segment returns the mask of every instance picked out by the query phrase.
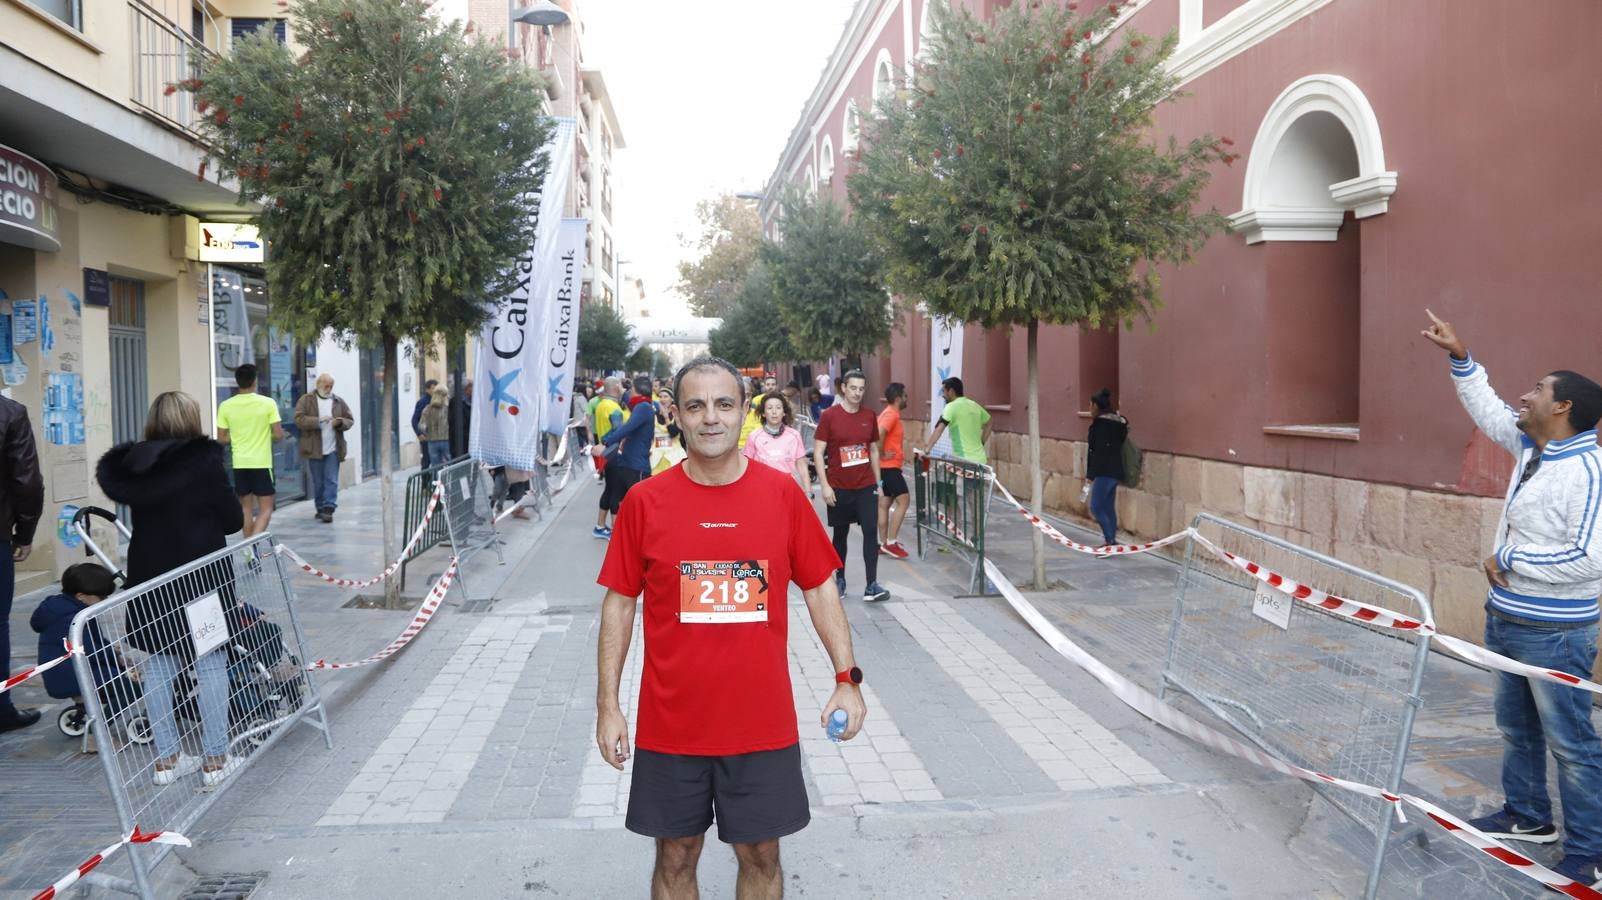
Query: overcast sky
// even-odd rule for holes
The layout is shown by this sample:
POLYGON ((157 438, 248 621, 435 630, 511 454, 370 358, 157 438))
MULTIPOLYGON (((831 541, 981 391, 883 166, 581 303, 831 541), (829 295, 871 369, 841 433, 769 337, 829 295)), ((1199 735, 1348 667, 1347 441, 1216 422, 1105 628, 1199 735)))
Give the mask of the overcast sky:
POLYGON ((654 317, 683 310, 680 302, 664 303, 677 279, 677 263, 690 255, 679 237, 694 238, 696 202, 725 191, 759 191, 771 172, 850 15, 855 0, 810 0, 804 4, 760 0, 578 0, 583 23, 585 65, 602 68, 627 146, 616 155, 614 188, 616 251, 627 263, 624 278, 643 277, 654 317))

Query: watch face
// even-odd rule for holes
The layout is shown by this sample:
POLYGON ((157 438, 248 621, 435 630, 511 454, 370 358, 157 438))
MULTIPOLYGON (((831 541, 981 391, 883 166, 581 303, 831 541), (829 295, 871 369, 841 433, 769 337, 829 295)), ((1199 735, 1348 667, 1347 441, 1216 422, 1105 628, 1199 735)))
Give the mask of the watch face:
POLYGON ((863 681, 863 675, 862 670, 858 667, 852 667, 849 671, 849 676, 852 683, 860 685, 863 681))

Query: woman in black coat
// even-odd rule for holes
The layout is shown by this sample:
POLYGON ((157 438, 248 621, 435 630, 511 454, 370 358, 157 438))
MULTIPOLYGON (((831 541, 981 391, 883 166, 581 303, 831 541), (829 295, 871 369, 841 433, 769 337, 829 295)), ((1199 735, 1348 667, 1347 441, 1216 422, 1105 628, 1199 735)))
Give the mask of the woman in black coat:
MULTIPOLYGON (((243 511, 227 476, 223 446, 204 435, 198 403, 185 393, 174 391, 158 395, 148 413, 144 440, 115 446, 97 464, 97 480, 108 498, 130 507, 134 528, 127 555, 128 586, 139 585, 226 547, 226 536, 243 528, 243 511)), ((153 779, 162 786, 200 768, 205 785, 218 783, 238 766, 228 755, 228 688, 226 648, 219 647, 196 658, 186 609, 192 604, 200 607, 214 592, 225 613, 235 605, 230 558, 129 602, 126 626, 129 644, 151 655, 144 662, 144 686, 158 754, 153 779), (173 681, 181 670, 192 665, 198 682, 204 762, 183 752, 174 710, 173 681)))
POLYGON ((1104 388, 1091 398, 1093 416, 1088 435, 1087 477, 1090 481, 1089 490, 1089 509, 1101 528, 1105 545, 1115 544, 1117 527, 1116 494, 1118 485, 1124 477, 1123 450, 1128 433, 1128 421, 1114 410, 1110 390, 1104 388))

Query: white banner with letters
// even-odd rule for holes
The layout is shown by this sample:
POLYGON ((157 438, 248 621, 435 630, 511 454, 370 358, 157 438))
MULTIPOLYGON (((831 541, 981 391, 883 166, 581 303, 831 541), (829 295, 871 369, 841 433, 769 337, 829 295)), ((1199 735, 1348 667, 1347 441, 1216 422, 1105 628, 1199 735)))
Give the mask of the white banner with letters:
POLYGON ((535 234, 530 248, 513 263, 520 280, 510 295, 499 303, 483 327, 475 348, 474 393, 468 453, 485 464, 532 470, 541 449, 544 404, 550 383, 545 380, 547 325, 565 271, 560 257, 564 206, 573 170, 575 122, 570 118, 557 118, 551 140, 540 194, 529 199, 535 234))
POLYGON ((557 267, 552 278, 556 293, 550 298, 544 337, 544 382, 546 386, 542 416, 544 432, 559 435, 563 433, 569 420, 574 380, 580 307, 580 295, 588 220, 580 218, 562 220, 558 238, 557 267))
MULTIPOLYGON (((931 405, 930 428, 935 428, 946 405, 942 392, 942 381, 948 377, 962 377, 963 342, 964 326, 963 322, 931 315, 931 405)), ((933 456, 954 456, 948 429, 930 451, 933 456)))

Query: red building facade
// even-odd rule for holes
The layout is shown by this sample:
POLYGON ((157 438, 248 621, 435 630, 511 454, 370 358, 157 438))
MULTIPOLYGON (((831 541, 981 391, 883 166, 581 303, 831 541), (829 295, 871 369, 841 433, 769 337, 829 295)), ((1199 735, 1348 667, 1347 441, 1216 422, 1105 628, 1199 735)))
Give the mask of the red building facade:
MULTIPOLYGON (((1477 638, 1485 587, 1477 562, 1488 552, 1510 459, 1479 437, 1455 400, 1444 359, 1419 336, 1427 307, 1456 324, 1505 397, 1514 398, 1548 371, 1565 367, 1602 378, 1602 256, 1591 247, 1601 235, 1602 60, 1589 46, 1602 29, 1602 6, 1586 0, 1551 0, 1511 12, 1492 0, 1135 0, 1119 26, 1181 37, 1172 65, 1185 95, 1159 112, 1157 137, 1232 136, 1243 158, 1217 170, 1202 200, 1232 222, 1188 266, 1163 271, 1163 309, 1124 332, 1042 329, 1041 392, 1047 506, 1077 515, 1089 395, 1111 387, 1148 459, 1140 489, 1120 491, 1120 524, 1141 537, 1170 533, 1205 508, 1413 584, 1431 594, 1443 626, 1477 638)), ((800 183, 844 201, 853 116, 869 116, 875 91, 893 90, 926 32, 927 0, 861 0, 778 164, 762 212, 771 218, 779 185, 800 183)), ((1008 488, 1026 492, 1024 336, 968 326, 964 336, 963 380, 996 419, 991 455, 1008 488)), ((929 324, 911 312, 888 352, 870 361, 871 392, 894 379, 910 386, 909 419, 928 416, 929 324)), ((968 7, 987 14, 992 0, 969 0, 968 7)))

